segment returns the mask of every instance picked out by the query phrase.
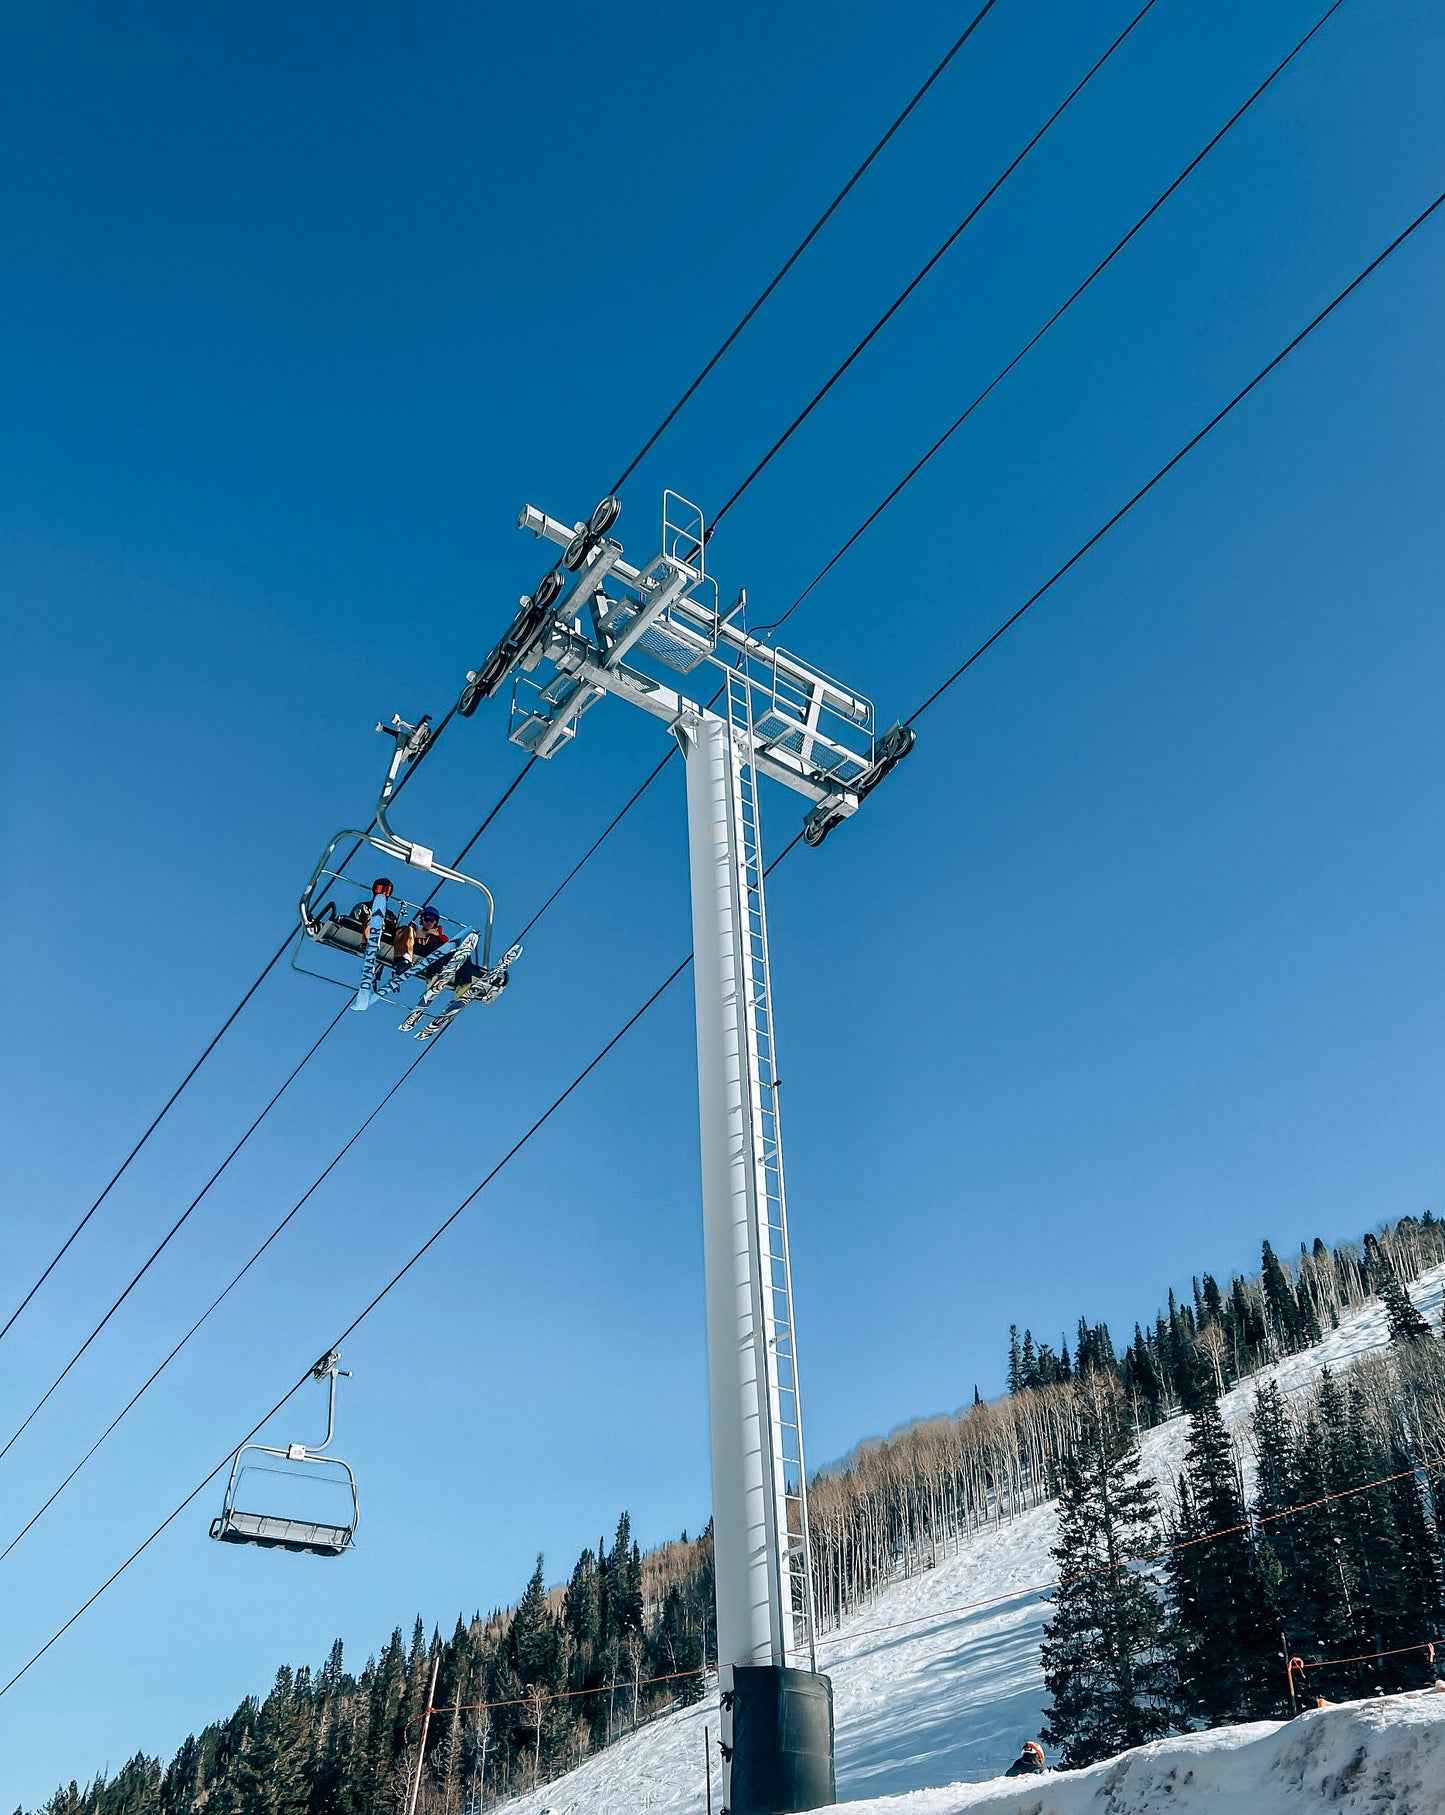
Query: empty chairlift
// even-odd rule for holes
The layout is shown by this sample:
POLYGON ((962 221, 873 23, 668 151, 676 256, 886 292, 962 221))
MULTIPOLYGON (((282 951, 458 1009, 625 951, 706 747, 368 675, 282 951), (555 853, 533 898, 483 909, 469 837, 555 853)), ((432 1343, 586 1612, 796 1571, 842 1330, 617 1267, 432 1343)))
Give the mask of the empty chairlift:
POLYGON ((292 1443, 282 1449, 248 1442, 235 1454, 220 1515, 211 1523, 210 1536, 219 1541, 328 1557, 340 1556, 352 1545, 360 1513, 354 1474, 345 1460, 324 1454, 333 1438, 339 1353, 333 1351, 316 1362, 312 1377, 328 1383, 328 1428, 322 1444, 314 1446, 292 1443))

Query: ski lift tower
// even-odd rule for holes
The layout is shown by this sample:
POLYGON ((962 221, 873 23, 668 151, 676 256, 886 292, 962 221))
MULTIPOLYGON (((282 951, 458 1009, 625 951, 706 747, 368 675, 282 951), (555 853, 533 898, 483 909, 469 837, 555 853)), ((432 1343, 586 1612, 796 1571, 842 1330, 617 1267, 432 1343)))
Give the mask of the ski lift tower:
POLYGON ((605 498, 588 522, 568 525, 526 505, 518 524, 564 551, 481 669, 470 676, 459 705, 464 715, 514 675, 509 737, 532 755, 548 759, 575 737, 582 715, 607 694, 631 702, 666 724, 685 756, 693 927, 709 1376, 717 1632, 722 1712, 722 1808, 731 1815, 778 1815, 835 1801, 831 1679, 817 1672, 806 1480, 790 1270, 758 799, 758 779, 769 776, 811 802, 802 836, 816 846, 913 746, 912 730, 898 725, 879 739, 870 702, 803 661, 748 634, 742 623, 746 594, 724 612, 706 563, 703 513, 671 491, 664 493, 661 549, 643 567, 632 566, 609 533, 621 507, 605 498), (722 685, 694 689, 706 702, 682 690, 695 671, 722 685))

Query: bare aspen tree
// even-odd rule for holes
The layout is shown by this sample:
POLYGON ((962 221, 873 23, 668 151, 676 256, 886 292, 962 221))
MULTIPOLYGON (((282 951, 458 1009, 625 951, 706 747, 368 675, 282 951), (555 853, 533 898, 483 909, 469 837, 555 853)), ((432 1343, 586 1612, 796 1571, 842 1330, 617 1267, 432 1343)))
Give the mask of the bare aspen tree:
POLYGON ((632 1725, 635 1731, 639 1715, 640 1681, 642 1664, 646 1654, 645 1644, 640 1634, 634 1630, 627 1634, 625 1645, 632 1688, 632 1725))
POLYGON ((533 1783, 540 1783, 540 1755, 547 1705, 547 1693, 541 1684, 534 1684, 527 1690, 526 1715, 527 1723, 534 1731, 534 1756, 533 1783))

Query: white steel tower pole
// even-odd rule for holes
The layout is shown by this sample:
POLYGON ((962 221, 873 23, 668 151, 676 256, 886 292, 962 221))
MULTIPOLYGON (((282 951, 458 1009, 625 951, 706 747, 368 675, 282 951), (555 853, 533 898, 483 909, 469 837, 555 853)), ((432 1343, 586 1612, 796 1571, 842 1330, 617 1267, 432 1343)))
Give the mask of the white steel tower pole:
POLYGON ((738 886, 741 859, 736 796, 737 772, 731 726, 709 713, 698 720, 686 764, 693 923, 717 1609, 718 1657, 726 1670, 736 1663, 785 1663, 792 1636, 785 1626, 779 1534, 779 1475, 769 1402, 768 1357, 762 1336, 757 1147, 747 1020, 745 927, 738 886))
POLYGON ((518 523, 563 552, 463 691, 457 709, 467 716, 509 676, 514 680, 509 737, 535 758, 549 758, 574 738, 582 717, 605 695, 620 698, 658 718, 679 739, 686 761, 698 1053, 718 1652, 722 1693, 723 1805, 733 1815, 782 1815, 835 1802, 831 1681, 816 1671, 814 1614, 757 793, 763 775, 810 801, 801 836, 813 846, 851 814, 912 747, 913 732, 900 724, 878 738, 871 702, 796 656, 751 636, 738 620, 746 594, 724 612, 704 563, 708 538, 701 511, 669 490, 664 496, 661 550, 644 567, 633 566, 609 533, 621 508, 616 498, 602 499, 589 521, 569 525, 527 505, 518 523), (702 706, 680 689, 698 671, 724 676, 725 713, 702 706))
POLYGON ((728 1712, 735 1665, 815 1667, 812 1586, 775 1061, 767 933, 748 692, 742 680, 729 687, 729 718, 703 713, 684 728, 693 923, 713 1487, 715 1588, 725 1747, 733 1740, 728 1712))

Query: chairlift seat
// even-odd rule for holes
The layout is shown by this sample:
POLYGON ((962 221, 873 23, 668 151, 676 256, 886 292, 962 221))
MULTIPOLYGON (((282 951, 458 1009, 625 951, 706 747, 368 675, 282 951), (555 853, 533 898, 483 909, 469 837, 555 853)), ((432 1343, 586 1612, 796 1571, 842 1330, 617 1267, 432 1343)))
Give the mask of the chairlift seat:
MULTIPOLYGON (((339 917, 318 919, 312 922, 312 936, 320 943, 358 955, 364 952, 368 940, 365 927, 358 927, 353 920, 339 917)), ((389 965, 395 961, 392 941, 383 936, 378 949, 381 963, 389 965)))
POLYGON ((229 1508, 211 1523, 210 1536, 220 1541, 282 1549, 295 1554, 310 1554, 331 1557, 340 1556, 350 1546, 354 1534, 351 1525, 339 1525, 246 1512, 229 1508))

